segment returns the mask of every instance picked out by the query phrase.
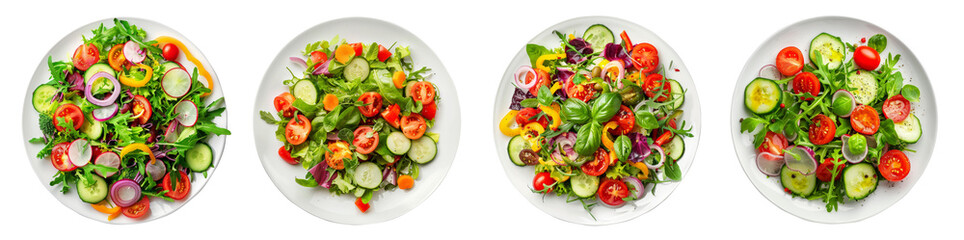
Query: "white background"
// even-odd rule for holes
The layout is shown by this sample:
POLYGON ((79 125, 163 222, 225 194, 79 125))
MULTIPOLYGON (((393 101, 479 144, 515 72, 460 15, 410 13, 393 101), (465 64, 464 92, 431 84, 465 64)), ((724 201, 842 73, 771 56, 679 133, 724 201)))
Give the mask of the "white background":
POLYGON ((327 1, 294 2, 278 1, 229 2, 165 1, 147 3, 79 1, 51 3, 36 1, 7 1, 1 10, 0 69, 7 94, 0 94, 9 116, 2 119, 2 149, 6 157, 0 171, 0 239, 103 238, 211 238, 233 237, 414 239, 505 237, 518 238, 645 238, 742 236, 752 238, 887 237, 958 237, 963 213, 960 171, 964 165, 960 156, 961 83, 962 27, 961 5, 914 1, 892 2, 876 1, 710 2, 660 1, 464 1, 425 2, 327 1), (493 149, 490 122, 494 92, 509 61, 535 34, 560 21, 584 15, 610 15, 638 23, 659 35, 681 55, 697 86, 703 108, 703 135, 693 167, 674 194, 660 206, 635 220, 604 227, 586 227, 557 220, 531 206, 511 186, 495 156, 504 149, 493 149), (462 105, 462 139, 455 163, 439 189, 418 208, 394 220, 374 225, 346 226, 318 219, 290 203, 270 182, 255 154, 252 127, 253 96, 269 63, 284 44, 305 29, 327 20, 351 16, 373 17, 393 22, 419 36, 441 57, 455 82, 462 105), (901 39, 919 58, 935 88, 938 101, 940 130, 934 156, 920 181, 905 198, 878 215, 854 224, 832 225, 812 223, 787 214, 769 202, 752 187, 737 162, 729 136, 729 101, 735 81, 747 58, 763 40, 785 26, 804 19, 826 15, 857 17, 880 26, 901 39), (204 190, 188 204, 166 217, 145 224, 114 226, 87 219, 59 204, 38 182, 26 161, 30 161, 22 146, 20 108, 32 72, 52 45, 77 27, 98 19, 127 16, 156 20, 184 34, 203 51, 221 80, 230 113, 229 128, 235 133, 228 138, 224 156, 204 190))

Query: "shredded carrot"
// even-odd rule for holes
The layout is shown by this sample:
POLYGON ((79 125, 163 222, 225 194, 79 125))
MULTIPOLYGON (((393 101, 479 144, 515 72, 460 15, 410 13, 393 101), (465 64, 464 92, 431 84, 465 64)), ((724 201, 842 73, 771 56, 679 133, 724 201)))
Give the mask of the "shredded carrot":
MULTIPOLYGON (((188 48, 179 40, 169 36, 159 36, 154 40, 158 42, 156 46, 161 47, 164 43, 169 43, 173 44, 177 46, 181 53, 183 53, 186 59, 193 63, 196 67, 201 76, 203 76, 207 81, 207 87, 213 91, 214 84, 213 79, 211 75, 205 68, 198 59, 193 56, 190 52, 188 48)), ((205 97, 211 94, 211 91, 200 96, 205 97)))
POLYGON ((324 97, 323 102, 323 106, 326 111, 332 111, 339 103, 339 99, 333 94, 326 94, 324 97))
POLYGON ((412 188, 414 184, 414 180, 411 176, 407 175, 400 175, 397 180, 398 186, 401 189, 410 189, 412 188))
POLYGON ((396 71, 393 75, 393 81, 394 85, 396 88, 400 88, 404 87, 404 83, 406 79, 406 76, 404 72, 402 71, 396 71))
POLYGON ((351 45, 349 44, 342 44, 337 47, 335 54, 335 59, 339 62, 343 64, 346 64, 351 58, 355 56, 355 51, 351 45))

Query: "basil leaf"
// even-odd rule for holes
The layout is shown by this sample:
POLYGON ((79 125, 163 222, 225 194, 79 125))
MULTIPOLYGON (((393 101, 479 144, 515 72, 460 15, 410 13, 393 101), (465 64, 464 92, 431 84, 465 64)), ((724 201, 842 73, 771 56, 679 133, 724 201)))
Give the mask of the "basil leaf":
POLYGON ((574 146, 574 150, 579 154, 585 156, 589 156, 595 152, 599 147, 601 140, 601 127, 599 123, 595 122, 591 122, 584 125, 578 130, 577 135, 577 140, 574 146))
POLYGON ((551 106, 551 105, 554 101, 556 97, 550 92, 549 88, 544 85, 539 88, 537 98, 540 104, 544 106, 551 106))
POLYGON ((621 135, 615 140, 613 147, 617 158, 622 161, 626 161, 632 150, 632 145, 629 138, 625 135, 621 135))
POLYGON ((390 72, 384 69, 376 69, 371 71, 369 79, 374 79, 378 88, 379 92, 385 101, 388 105, 393 104, 399 103, 407 99, 401 95, 403 94, 395 87, 391 77, 392 75, 390 72))
POLYGON ((655 129, 659 127, 657 122, 658 122, 654 114, 650 112, 646 111, 637 111, 636 113, 635 120, 636 118, 636 123, 640 128, 647 129, 655 129))
POLYGON ((561 116, 564 121, 571 122, 578 124, 584 124, 590 120, 590 110, 588 104, 580 100, 572 98, 565 100, 561 109, 561 116))
POLYGON ((898 145, 901 141, 897 136, 893 120, 888 119, 880 122, 879 133, 880 133, 883 141, 891 145, 898 145))
POLYGON ((920 91, 916 86, 912 85, 906 85, 901 89, 901 93, 908 101, 913 102, 919 102, 920 100, 920 91))
POLYGON ((616 93, 611 92, 607 93, 603 93, 592 103, 591 112, 594 121, 598 123, 609 121, 618 111, 621 105, 622 101, 621 96, 616 93))
POLYGON ((885 48, 886 48, 887 44, 887 40, 885 36, 881 34, 877 34, 873 36, 868 40, 868 46, 874 49, 879 53, 882 53, 885 48))
POLYGON ((529 98, 521 101, 520 100, 520 105, 525 108, 534 108, 538 107, 539 103, 539 100, 535 98, 529 98))
POLYGON ((664 174, 666 177, 676 181, 678 181, 682 179, 682 174, 681 170, 679 166, 675 161, 670 159, 665 159, 666 162, 663 167, 664 169, 664 174))
POLYGON ((530 66, 536 67, 536 63, 538 58, 543 55, 551 53, 546 47, 536 44, 527 44, 526 47, 526 52, 530 60, 530 66))

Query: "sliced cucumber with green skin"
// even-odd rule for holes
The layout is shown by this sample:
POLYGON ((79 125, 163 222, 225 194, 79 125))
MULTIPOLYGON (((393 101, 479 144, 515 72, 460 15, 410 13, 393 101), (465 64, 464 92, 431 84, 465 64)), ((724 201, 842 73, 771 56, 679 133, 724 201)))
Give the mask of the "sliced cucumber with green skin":
POLYGON ((578 196, 583 198, 587 198, 591 197, 596 194, 599 184, 599 178, 595 176, 591 176, 581 172, 582 171, 576 171, 579 173, 570 178, 572 188, 573 192, 578 196))
POLYGON ((683 103, 685 99, 685 95, 680 83, 676 80, 668 79, 671 86, 671 99, 675 101, 677 101, 673 104, 672 108, 674 109, 678 109, 683 103), (679 98, 678 102, 675 98, 679 98))
POLYGON ((895 123, 894 128, 898 138, 904 142, 912 144, 918 142, 922 134, 922 131, 919 119, 911 112, 903 121, 899 123, 895 123))
POLYGON ((213 152, 210 146, 202 142, 198 142, 193 148, 189 149, 186 153, 186 161, 188 166, 192 171, 197 172, 203 172, 210 168, 213 162, 213 152))
POLYGON ((408 152, 412 145, 412 141, 405 136, 402 132, 391 132, 388 136, 386 140, 386 144, 389 150, 394 154, 398 155, 402 155, 408 152))
POLYGON ((103 130, 102 122, 94 120, 90 114, 85 114, 85 120, 80 129, 84 133, 86 134, 89 139, 96 140, 101 137, 103 130))
POLYGON ((842 178, 848 198, 855 200, 859 200, 867 197, 877 188, 878 182, 876 169, 872 164, 865 162, 856 164, 845 167, 842 178))
POLYGON ((685 143, 679 135, 675 135, 669 142, 665 143, 662 147, 664 150, 666 155, 671 159, 675 160, 679 160, 683 154, 685 150, 685 143))
POLYGON ((857 70, 848 74, 847 86, 851 88, 851 92, 858 104, 870 105, 877 97, 878 85, 876 78, 869 72, 861 70, 857 70))
POLYGON ((81 200, 87 203, 95 204, 100 202, 106 199, 108 194, 108 186, 106 182, 103 177, 91 174, 93 182, 88 182, 86 177, 81 176, 77 182, 77 192, 81 200))
POLYGON ((437 153, 437 145, 431 138, 427 137, 422 137, 412 141, 411 146, 407 154, 408 157, 417 163, 422 164, 428 163, 434 159, 437 153))
POLYGON ((172 61, 168 61, 161 64, 165 73, 170 70, 172 69, 179 68, 184 69, 182 66, 177 63, 172 61))
POLYGON ((511 138, 508 144, 507 151, 512 163, 518 166, 525 166, 526 164, 521 160, 520 153, 525 149, 528 144, 520 135, 518 135, 511 138))
POLYGON ((828 68, 833 70, 841 67, 845 57, 845 46, 839 37, 831 35, 827 33, 821 33, 814 38, 811 42, 809 52, 810 61, 817 65, 827 65, 828 68), (817 54, 821 54, 822 63, 814 62, 817 54))
POLYGON ((370 162, 361 162, 356 168, 353 177, 354 183, 363 188, 369 189, 373 189, 377 188, 380 184, 382 180, 382 172, 380 168, 374 163, 370 162))
POLYGON ((746 108, 752 112, 760 115, 767 114, 776 110, 782 100, 782 90, 776 82, 772 80, 764 78, 757 78, 753 80, 746 86, 745 91, 744 100, 746 108))
POLYGON ((363 81, 369 76, 370 68, 369 64, 365 58, 357 57, 353 59, 346 65, 343 73, 345 78, 350 81, 363 81))
POLYGON ((817 184, 816 174, 805 175, 797 171, 793 171, 784 165, 781 170, 781 183, 783 187, 789 190, 792 194, 803 197, 806 197, 810 195, 815 191, 817 184))
POLYGON ((301 100, 309 105, 313 105, 317 104, 318 98, 318 92, 316 87, 314 83, 309 80, 299 80, 294 86, 292 90, 292 95, 296 98, 301 100))
POLYGON ((604 51, 605 47, 608 43, 614 43, 615 39, 614 35, 611 30, 607 27, 601 24, 596 24, 589 27, 584 33, 582 37, 586 42, 590 43, 591 46, 594 52, 597 53, 604 51))
POLYGON ((55 103, 51 101, 54 96, 58 93, 58 89, 50 85, 45 84, 37 87, 34 91, 32 95, 32 103, 35 110, 40 113, 46 113, 51 111, 55 103))
POLYGON ((84 74, 84 79, 86 84, 91 84, 92 79, 91 79, 96 73, 101 72, 105 72, 112 76, 116 78, 116 73, 111 66, 105 63, 98 63, 93 65, 86 70, 84 74))

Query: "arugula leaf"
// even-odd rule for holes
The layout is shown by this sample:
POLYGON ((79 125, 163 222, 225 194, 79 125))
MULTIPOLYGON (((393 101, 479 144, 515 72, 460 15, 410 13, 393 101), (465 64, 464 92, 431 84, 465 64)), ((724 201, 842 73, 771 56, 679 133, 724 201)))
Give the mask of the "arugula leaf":
POLYGON ((260 111, 260 116, 262 120, 269 124, 277 124, 282 121, 280 121, 275 119, 273 115, 265 111, 260 111))
POLYGON ((741 122, 741 133, 744 132, 751 133, 756 130, 758 125, 764 125, 764 129, 768 123, 769 122, 761 118, 755 117, 751 117, 749 118, 744 118, 741 122))

